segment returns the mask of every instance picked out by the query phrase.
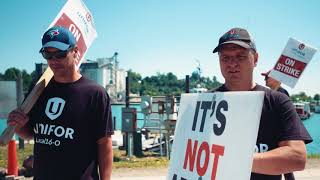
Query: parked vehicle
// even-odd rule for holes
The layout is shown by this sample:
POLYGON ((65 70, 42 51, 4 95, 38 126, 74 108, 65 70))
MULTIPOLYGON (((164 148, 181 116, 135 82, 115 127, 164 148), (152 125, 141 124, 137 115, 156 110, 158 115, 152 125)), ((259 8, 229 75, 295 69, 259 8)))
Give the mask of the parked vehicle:
POLYGON ((296 111, 301 119, 302 120, 304 120, 310 118, 311 114, 310 110, 310 106, 309 103, 303 102, 299 103, 294 103, 294 104, 296 111))

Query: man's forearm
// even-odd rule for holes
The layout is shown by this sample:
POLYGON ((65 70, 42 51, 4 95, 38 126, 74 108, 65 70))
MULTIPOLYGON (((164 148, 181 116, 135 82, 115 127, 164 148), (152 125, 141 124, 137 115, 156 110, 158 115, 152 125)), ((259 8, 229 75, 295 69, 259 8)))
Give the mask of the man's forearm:
POLYGON ((99 159, 99 169, 101 180, 110 180, 111 178, 112 169, 113 157, 112 151, 110 152, 108 153, 110 154, 106 154, 106 155, 103 159, 99 159), (104 163, 101 162, 104 161, 104 163))
POLYGON ((101 180, 110 180, 111 178, 112 166, 113 160, 113 156, 112 143, 111 136, 108 136, 98 141, 98 147, 99 151, 98 154, 99 161, 98 159, 99 165, 99 169, 101 180))
POLYGON ((304 169, 305 167, 306 159, 306 155, 303 151, 292 149, 291 147, 287 146, 283 146, 273 150, 262 153, 258 153, 254 154, 254 158, 253 162, 252 171, 253 172, 261 174, 277 175, 295 171, 299 171, 304 169))

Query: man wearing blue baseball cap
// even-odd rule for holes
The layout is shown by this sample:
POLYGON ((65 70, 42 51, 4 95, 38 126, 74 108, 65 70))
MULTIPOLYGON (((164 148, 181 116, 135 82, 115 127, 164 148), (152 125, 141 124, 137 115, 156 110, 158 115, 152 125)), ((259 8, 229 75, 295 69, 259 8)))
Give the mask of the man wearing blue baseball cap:
POLYGON ((68 49, 76 46, 76 41, 74 35, 67 29, 61 26, 57 26, 47 30, 44 34, 42 40, 42 47, 40 50, 40 52, 44 51, 45 48, 51 47, 64 51, 68 49))
POLYGON ((260 121, 260 125, 255 150, 252 169, 251 180, 281 180, 281 174, 303 170, 306 163, 306 150, 305 143, 310 143, 312 139, 302 123, 294 108, 293 104, 285 94, 271 90, 255 83, 253 79, 253 71, 258 62, 258 55, 255 43, 248 31, 242 28, 232 28, 221 37, 217 46, 212 53, 218 53, 221 72, 225 80, 224 85, 212 91, 265 91, 264 102, 260 121))
POLYGON ((18 129, 17 132, 20 136, 29 139, 34 137, 34 158, 33 171, 35 180, 80 179, 110 179, 113 159, 111 134, 113 134, 110 99, 104 88, 101 87, 94 82, 83 77, 78 70, 78 66, 80 61, 75 38, 69 30, 63 27, 56 26, 47 30, 44 34, 42 40, 42 45, 40 52, 47 61, 49 66, 52 70, 54 75, 30 112, 31 113, 25 114, 19 109, 10 113, 8 120, 8 125, 17 125, 18 129))
POLYGON ((69 79, 73 79, 77 80, 82 76, 77 70, 77 65, 79 64, 78 51, 75 38, 71 32, 67 29, 58 25, 57 27, 53 27, 47 30, 44 34, 42 40, 42 47, 39 51, 42 55, 47 61, 49 66, 52 70, 54 74, 54 79, 60 81, 64 82, 65 81, 69 81, 69 79))

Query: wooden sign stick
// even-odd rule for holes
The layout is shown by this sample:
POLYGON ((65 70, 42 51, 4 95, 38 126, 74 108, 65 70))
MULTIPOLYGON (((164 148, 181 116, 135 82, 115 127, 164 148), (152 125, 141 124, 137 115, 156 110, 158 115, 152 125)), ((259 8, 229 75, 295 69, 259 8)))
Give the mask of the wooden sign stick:
MULTIPOLYGON (((20 108, 23 112, 27 114, 32 108, 43 91, 53 76, 53 74, 52 70, 48 67, 37 82, 30 93, 26 98, 22 104, 21 104, 20 108)), ((16 126, 8 126, 3 132, 0 137, 0 145, 6 145, 12 138, 16 130, 16 126)))

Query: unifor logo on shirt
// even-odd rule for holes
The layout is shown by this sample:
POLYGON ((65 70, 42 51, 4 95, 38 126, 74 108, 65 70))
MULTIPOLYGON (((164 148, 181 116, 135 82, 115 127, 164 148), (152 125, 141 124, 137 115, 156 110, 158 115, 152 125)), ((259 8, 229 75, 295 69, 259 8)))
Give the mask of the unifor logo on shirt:
POLYGON ((65 101, 63 99, 56 97, 49 99, 47 103, 45 113, 47 116, 48 117, 52 120, 54 120, 60 116, 62 112, 65 105, 65 101))

